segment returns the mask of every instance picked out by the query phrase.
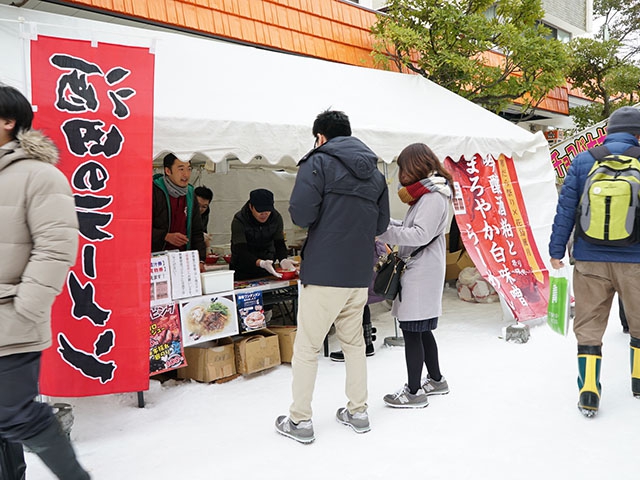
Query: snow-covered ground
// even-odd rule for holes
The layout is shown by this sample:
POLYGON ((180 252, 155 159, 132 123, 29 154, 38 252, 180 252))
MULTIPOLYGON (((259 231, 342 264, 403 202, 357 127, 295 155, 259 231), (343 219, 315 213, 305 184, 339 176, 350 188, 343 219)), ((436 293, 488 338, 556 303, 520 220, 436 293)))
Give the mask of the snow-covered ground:
MULTIPOLYGON (((421 478, 450 480, 467 479, 559 479, 593 480, 631 478, 637 473, 640 420, 640 401, 630 394, 629 336, 622 333, 615 309, 604 339, 602 373, 603 394, 599 413, 595 419, 586 419, 577 411, 576 348, 573 335, 563 338, 544 325, 532 328, 528 344, 509 343, 500 338, 505 323, 499 304, 470 304, 459 300, 454 289, 445 289, 444 311, 437 334, 442 369, 452 390, 449 395, 432 397, 426 409, 398 410, 384 406, 382 395, 397 390, 405 383, 404 348, 383 346, 383 338, 394 335, 394 323, 384 303, 373 306, 373 324, 378 330, 375 355, 369 359, 369 409, 372 431, 361 436, 335 421, 335 409, 344 405, 344 365, 321 357, 313 407, 316 442, 305 446, 275 433, 274 418, 289 411, 291 374, 289 364, 220 384, 203 384, 186 381, 152 382, 145 395, 146 408, 137 408, 136 394, 127 394, 62 400, 74 405, 75 423, 71 435, 80 458, 95 480, 216 479, 228 478, 287 479, 368 479, 421 478)), ((44 480, 53 478, 34 454, 27 454, 29 480, 44 480)))

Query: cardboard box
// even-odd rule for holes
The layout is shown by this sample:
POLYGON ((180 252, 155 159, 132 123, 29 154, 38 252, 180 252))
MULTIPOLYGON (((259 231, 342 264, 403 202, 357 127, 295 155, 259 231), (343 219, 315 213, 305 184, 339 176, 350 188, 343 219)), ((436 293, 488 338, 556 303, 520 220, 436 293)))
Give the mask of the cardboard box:
POLYGON ((266 329, 254 334, 238 337, 234 337, 236 369, 238 373, 245 375, 257 372, 279 365, 281 362, 278 335, 266 329))
POLYGON ((236 374, 235 355, 235 350, 233 342, 230 338, 224 338, 208 342, 191 347, 186 347, 184 351, 188 366, 177 370, 178 378, 188 378, 203 382, 211 382, 218 379, 228 377, 236 374))
POLYGON ((278 336, 281 362, 286 363, 291 363, 293 352, 293 347, 297 331, 297 326, 270 326, 269 330, 277 334, 278 336))
POLYGON ((466 250, 461 250, 451 253, 447 253, 446 258, 446 268, 445 279, 446 281, 453 280, 457 280, 460 273, 465 267, 474 267, 474 264, 466 250))

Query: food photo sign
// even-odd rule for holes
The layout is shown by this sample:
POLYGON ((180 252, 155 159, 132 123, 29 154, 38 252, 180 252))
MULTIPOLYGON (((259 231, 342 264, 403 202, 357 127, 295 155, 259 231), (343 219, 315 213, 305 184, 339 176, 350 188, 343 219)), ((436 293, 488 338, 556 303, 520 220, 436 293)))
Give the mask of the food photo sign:
POLYGON ((150 376, 186 366, 182 342, 182 333, 178 305, 174 303, 150 307, 150 349, 149 354, 150 376))
POLYGON ((183 336, 183 346, 190 346, 219 338, 231 336, 239 333, 235 299, 233 292, 226 292, 196 297, 180 303, 180 313, 183 336))
POLYGON ((240 324, 241 331, 250 331, 260 329, 266 327, 266 321, 263 304, 262 293, 260 290, 255 292, 243 293, 236 293, 236 299, 240 324))

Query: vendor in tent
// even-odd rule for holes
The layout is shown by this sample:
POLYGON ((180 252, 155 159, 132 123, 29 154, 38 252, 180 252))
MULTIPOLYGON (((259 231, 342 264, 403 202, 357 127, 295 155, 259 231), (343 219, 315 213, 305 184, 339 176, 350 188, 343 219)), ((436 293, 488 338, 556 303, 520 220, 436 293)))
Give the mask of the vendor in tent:
POLYGON ((235 280, 243 280, 264 277, 269 274, 280 278, 281 274, 275 272, 274 262, 279 260, 281 268, 288 270, 295 268, 295 262, 287 258, 287 249, 284 238, 284 228, 282 216, 274 207, 274 197, 271 191, 264 189, 258 189, 250 192, 250 197, 240 211, 236 213, 232 221, 231 230, 231 255, 230 269, 235 271, 235 280))
POLYGON ((201 216, 196 199, 193 186, 188 183, 191 175, 191 163, 182 161, 172 153, 168 153, 164 158, 163 162, 164 174, 156 174, 153 178, 152 217, 152 252, 168 250, 198 250, 200 262, 200 271, 204 271, 204 261, 206 255, 201 216))
POLYGON ((208 227, 210 211, 210 207, 213 197, 213 191, 209 188, 205 186, 197 186, 194 191, 199 208, 199 212, 200 212, 206 248, 209 251, 211 236, 208 232, 208 227))

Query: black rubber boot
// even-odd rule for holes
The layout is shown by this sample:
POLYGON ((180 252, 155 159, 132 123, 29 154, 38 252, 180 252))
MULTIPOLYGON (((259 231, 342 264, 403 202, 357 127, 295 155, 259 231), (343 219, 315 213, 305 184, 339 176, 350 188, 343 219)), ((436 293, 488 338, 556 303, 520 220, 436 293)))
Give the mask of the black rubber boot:
POLYGON ((22 445, 19 443, 9 442, 1 438, 0 439, 0 480, 24 480, 26 467, 22 445))
POLYGON ((582 414, 588 417, 592 417, 596 415, 598 411, 601 392, 600 376, 601 362, 602 359, 600 346, 584 346, 578 345, 578 362, 579 374, 578 378, 579 394, 579 398, 578 407, 582 414))
POLYGON ((45 430, 23 442, 26 447, 39 456, 43 462, 60 480, 89 480, 90 476, 82 467, 78 462, 72 446, 70 442, 61 428, 59 422, 54 420, 45 430))

